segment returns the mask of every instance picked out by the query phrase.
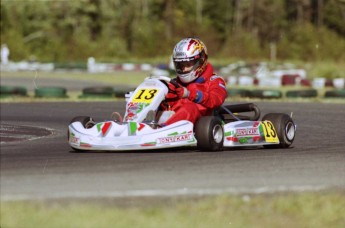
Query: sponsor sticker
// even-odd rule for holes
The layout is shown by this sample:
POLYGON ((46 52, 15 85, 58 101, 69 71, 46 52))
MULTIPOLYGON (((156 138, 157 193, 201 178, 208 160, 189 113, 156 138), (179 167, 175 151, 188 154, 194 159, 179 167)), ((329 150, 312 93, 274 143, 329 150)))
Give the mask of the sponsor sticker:
POLYGON ((157 139, 157 143, 160 144, 165 144, 178 142, 192 140, 192 134, 185 134, 183 135, 178 135, 165 137, 159 138, 157 139))
POLYGON ((211 77, 210 80, 212 81, 218 78, 224 79, 223 78, 217 75, 215 75, 211 77))
POLYGON ((257 128, 244 128, 240 129, 236 129, 236 135, 239 136, 259 136, 260 134, 259 129, 257 128))
POLYGON ((70 134, 69 141, 70 143, 75 144, 79 144, 80 140, 80 139, 74 136, 74 134, 70 134))

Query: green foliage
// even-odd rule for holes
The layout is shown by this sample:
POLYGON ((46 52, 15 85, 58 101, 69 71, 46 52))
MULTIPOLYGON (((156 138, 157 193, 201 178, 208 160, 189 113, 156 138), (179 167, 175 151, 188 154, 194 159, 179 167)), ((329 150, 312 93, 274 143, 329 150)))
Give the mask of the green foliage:
POLYGON ((285 35, 283 35, 281 40, 278 44, 278 54, 281 59, 299 59, 309 61, 316 60, 320 61, 325 60, 333 60, 338 62, 345 61, 345 53, 338 50, 345 50, 345 39, 334 33, 333 33, 328 29, 324 27, 316 28, 310 24, 294 25, 285 35))
POLYGON ((328 0, 330 1, 326 1, 324 9, 325 18, 324 22, 326 26, 339 34, 344 38, 345 34, 345 28, 344 24, 345 18, 345 1, 337 0, 328 0))
POLYGON ((318 77, 324 77, 329 79, 340 78, 345 78, 345 65, 343 61, 343 63, 339 63, 332 61, 319 61, 321 62, 317 62, 312 65, 305 67, 307 68, 309 73, 309 77, 313 78, 318 77))
POLYGON ((15 61, 35 58, 41 61, 55 61, 59 62, 76 61, 84 61, 90 56, 108 60, 121 59, 154 58, 170 55, 175 43, 183 37, 192 36, 200 37, 206 44, 211 56, 233 58, 257 59, 269 57, 269 45, 272 41, 278 45, 278 60, 290 59, 303 60, 331 60, 339 62, 345 60, 344 53, 338 50, 344 50, 345 34, 344 25, 345 5, 340 1, 333 0, 311 1, 296 1, 274 0, 232 0, 228 1, 218 0, 209 1, 203 0, 106 0, 96 1, 92 0, 70 1, 26 1, 6 0, 1 2, 1 43, 7 43, 11 51, 10 59, 15 61))
POLYGON ((252 59, 267 58, 269 57, 268 53, 266 56, 263 52, 264 52, 260 47, 260 45, 258 41, 254 35, 250 33, 244 31, 240 31, 227 39, 227 41, 222 51, 221 50, 221 55, 225 57, 226 58, 228 58, 232 56, 237 56, 238 58, 245 59, 252 59))

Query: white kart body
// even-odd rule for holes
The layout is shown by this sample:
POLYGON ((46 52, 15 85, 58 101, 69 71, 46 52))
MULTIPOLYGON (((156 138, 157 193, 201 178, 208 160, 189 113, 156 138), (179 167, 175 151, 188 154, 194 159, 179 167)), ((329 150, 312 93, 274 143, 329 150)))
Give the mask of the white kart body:
POLYGON ((144 122, 147 115, 150 110, 156 112, 160 104, 165 99, 165 95, 169 92, 167 86, 157 78, 150 77, 145 79, 143 83, 138 86, 135 91, 130 93, 130 97, 127 99, 126 110, 124 118, 124 122, 109 121, 97 123, 91 128, 87 129, 79 122, 74 122, 69 125, 69 143, 72 148, 83 150, 130 150, 153 149, 187 146, 196 146, 196 141, 193 130, 193 123, 185 120, 174 123, 165 127, 156 129, 152 128, 150 124, 144 122))
POLYGON ((119 124, 110 120, 109 122, 102 122, 89 129, 85 129, 80 122, 74 122, 69 126, 70 132, 70 138, 69 143, 74 148, 82 150, 128 150, 155 149, 177 147, 190 145, 191 146, 196 146, 196 140, 193 131, 193 124, 188 121, 180 121, 160 129, 152 129, 148 124, 142 123, 131 122, 124 124, 119 124))
MULTIPOLYGON (((144 121, 150 111, 156 113, 160 105, 168 91, 167 85, 161 81, 167 81, 170 79, 162 77, 148 77, 127 97, 126 110, 123 121, 116 121, 112 120, 103 122, 95 123, 91 128, 87 128, 79 121, 72 121, 69 126, 69 143, 72 148, 77 150, 114 151, 158 149, 176 147, 205 145, 205 141, 214 141, 221 142, 223 147, 239 147, 258 146, 280 144, 280 138, 274 126, 269 120, 261 121, 238 120, 226 123, 219 121, 218 127, 211 129, 206 126, 194 126, 192 122, 186 120, 182 120, 170 125, 159 128, 152 127, 150 122, 144 121), (202 143, 196 141, 198 137, 202 138, 202 143), (220 131, 222 137, 219 139, 220 131)), ((285 135, 292 144, 296 127, 291 120, 292 125, 287 128, 285 135)), ((219 150, 219 148, 211 150, 219 150)), ((211 122, 206 122, 212 124, 212 119, 211 122)))

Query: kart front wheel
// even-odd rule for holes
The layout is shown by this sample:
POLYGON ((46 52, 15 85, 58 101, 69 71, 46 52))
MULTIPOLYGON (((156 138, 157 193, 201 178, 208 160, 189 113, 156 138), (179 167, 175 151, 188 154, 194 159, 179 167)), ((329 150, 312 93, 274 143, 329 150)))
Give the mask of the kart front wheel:
POLYGON ((262 121, 267 120, 271 121, 278 135, 279 140, 280 144, 270 145, 266 145, 263 147, 268 148, 287 148, 291 146, 293 142, 295 137, 296 127, 292 119, 289 115, 282 113, 270 113, 265 115, 262 119, 262 121))
POLYGON ((197 122, 195 126, 195 136, 197 140, 197 148, 203 151, 217 151, 221 150, 223 146, 224 136, 224 132, 223 127, 221 121, 218 117, 212 116, 205 116, 200 118, 197 122))
POLYGON ((70 122, 70 124, 74 122, 81 122, 84 128, 88 129, 89 128, 93 127, 95 124, 95 123, 92 117, 86 116, 76 116, 78 117, 74 117, 70 122))

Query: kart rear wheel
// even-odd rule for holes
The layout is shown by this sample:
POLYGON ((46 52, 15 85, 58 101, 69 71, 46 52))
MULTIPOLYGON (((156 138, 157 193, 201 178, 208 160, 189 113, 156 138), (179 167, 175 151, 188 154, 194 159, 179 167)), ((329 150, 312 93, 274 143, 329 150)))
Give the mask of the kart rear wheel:
POLYGON ((197 140, 197 148, 203 151, 217 151, 221 150, 223 146, 224 136, 224 132, 221 121, 218 117, 212 116, 204 116, 206 117, 201 117, 197 122, 195 126, 195 136, 197 140))
POLYGON ((282 113, 270 113, 265 115, 262 119, 262 121, 267 120, 271 121, 275 128, 276 132, 277 132, 280 143, 279 144, 271 145, 264 145, 265 148, 287 148, 291 146, 293 142, 295 137, 296 127, 292 119, 289 115, 282 113))

